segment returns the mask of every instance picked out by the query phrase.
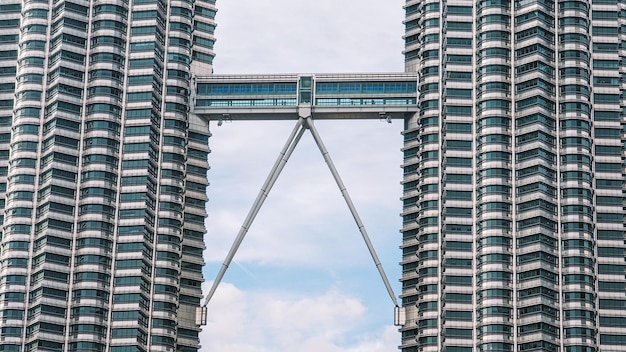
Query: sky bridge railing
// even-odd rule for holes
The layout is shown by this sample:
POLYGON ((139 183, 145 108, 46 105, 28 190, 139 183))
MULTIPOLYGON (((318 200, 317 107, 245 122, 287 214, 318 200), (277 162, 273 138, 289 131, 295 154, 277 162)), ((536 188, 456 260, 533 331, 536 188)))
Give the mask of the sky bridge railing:
MULTIPOLYGON (((416 98, 404 97, 389 97, 387 98, 316 98, 314 102, 313 106, 321 107, 338 106, 342 107, 351 106, 416 106, 416 98)), ((293 107, 297 106, 297 101, 295 98, 291 99, 269 98, 271 99, 198 99, 196 102, 196 107, 201 108, 219 108, 230 107, 235 108, 240 107, 244 108, 257 107, 293 107)))
POLYGON ((361 106, 372 105, 416 105, 416 98, 408 98, 402 97, 400 98, 374 98, 376 99, 364 98, 361 99, 357 98, 316 98, 314 106, 353 106, 357 105, 361 106))
POLYGON ((293 107, 297 105, 297 101, 296 98, 288 99, 290 98, 281 99, 275 98, 273 99, 198 99, 196 103, 197 107, 205 108, 210 107, 282 107, 280 106, 286 107, 288 106, 293 107))

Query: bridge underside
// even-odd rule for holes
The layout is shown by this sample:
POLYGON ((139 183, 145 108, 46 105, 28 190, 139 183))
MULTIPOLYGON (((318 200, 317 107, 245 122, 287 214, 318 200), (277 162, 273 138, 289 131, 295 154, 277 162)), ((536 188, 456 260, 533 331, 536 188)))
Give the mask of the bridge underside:
POLYGON ((316 119, 403 119, 411 116, 417 112, 417 75, 413 73, 383 73, 379 74, 320 74, 268 75, 215 75, 196 78, 193 100, 193 113, 202 118, 209 120, 297 120, 302 114, 302 108, 310 109, 310 115, 316 119))

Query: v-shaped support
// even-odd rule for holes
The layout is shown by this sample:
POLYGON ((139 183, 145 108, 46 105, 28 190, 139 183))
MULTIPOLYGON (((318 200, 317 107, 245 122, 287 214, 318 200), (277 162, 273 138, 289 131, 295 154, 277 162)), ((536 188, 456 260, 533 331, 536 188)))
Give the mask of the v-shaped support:
POLYGON ((270 191, 301 138, 305 130, 309 129, 342 194, 343 197, 359 229, 388 292, 395 306, 396 325, 403 325, 403 317, 395 295, 362 222, 342 180, 333 163, 328 152, 325 147, 317 130, 314 125, 311 117, 304 118, 300 117, 296 124, 253 204, 215 279, 202 307, 202 312, 199 324, 206 325, 206 307, 214 294, 233 258, 270 191))

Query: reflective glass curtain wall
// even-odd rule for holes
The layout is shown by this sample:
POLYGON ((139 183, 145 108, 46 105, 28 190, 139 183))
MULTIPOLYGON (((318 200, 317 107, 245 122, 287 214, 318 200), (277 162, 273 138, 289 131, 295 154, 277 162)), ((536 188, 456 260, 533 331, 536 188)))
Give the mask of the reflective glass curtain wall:
POLYGON ((619 1, 482 0, 468 1, 407 0, 405 7, 406 70, 419 72, 419 114, 405 125, 402 301, 408 312, 408 323, 402 330, 401 348, 404 352, 429 351, 556 351, 574 352, 621 351, 626 340, 626 307, 623 204, 624 152, 623 76, 626 68, 626 3, 619 1))
POLYGON ((207 178, 208 124, 189 113, 189 93, 193 74, 211 74, 215 0, 38 0, 22 1, 6 0, 0 4, 0 169, 0 205, 4 208, 0 274, 0 351, 197 351, 199 344, 195 314, 201 298, 203 242, 207 178))

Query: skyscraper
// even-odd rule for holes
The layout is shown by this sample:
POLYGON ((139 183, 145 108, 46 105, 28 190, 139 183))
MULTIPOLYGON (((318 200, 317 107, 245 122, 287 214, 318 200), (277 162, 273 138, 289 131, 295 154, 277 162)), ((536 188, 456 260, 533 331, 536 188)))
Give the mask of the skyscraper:
POLYGON ((3 212, 0 278, 0 351, 197 351, 199 344, 195 315, 201 299, 202 259, 207 178, 208 123, 189 114, 189 93, 193 75, 211 73, 215 7, 215 0, 1 0, 0 9, 0 202, 3 212))
POLYGON ((626 5, 623 1, 481 0, 407 0, 405 6, 406 70, 419 72, 419 115, 405 123, 402 301, 409 317, 402 331, 402 352, 533 351, 589 352, 623 351, 626 344, 626 312, 624 210, 624 76, 626 72, 626 5))

